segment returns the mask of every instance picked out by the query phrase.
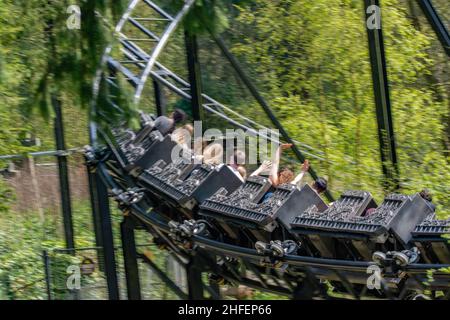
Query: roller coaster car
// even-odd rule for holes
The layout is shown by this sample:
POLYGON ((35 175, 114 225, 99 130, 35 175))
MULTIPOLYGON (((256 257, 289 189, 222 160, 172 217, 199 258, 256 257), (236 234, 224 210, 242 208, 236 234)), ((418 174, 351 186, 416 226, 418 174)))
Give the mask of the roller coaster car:
MULTIPOLYGON (((294 219, 292 224, 296 231, 300 233, 306 230, 314 230, 323 235, 322 238, 326 239, 326 233, 334 237, 346 247, 350 255, 353 254, 357 259, 362 257, 366 260, 370 260, 374 251, 379 250, 383 251, 390 250, 397 248, 408 248, 408 244, 412 237, 411 233, 418 223, 422 222, 431 211, 424 200, 417 194, 412 197, 406 195, 396 194, 391 194, 385 198, 382 204, 376 210, 367 210, 362 214, 346 214, 330 217, 326 212, 322 215, 318 215, 310 211, 294 219)), ((335 243, 330 243, 329 239, 322 241, 321 245, 323 246, 324 242, 328 242, 328 247, 335 246, 335 243)), ((331 251, 330 247, 326 254, 329 255, 331 251)), ((342 211, 346 209, 342 208, 337 210, 342 211)), ((337 205, 342 206, 341 201, 337 205)), ((372 206, 366 206, 367 209, 372 206)), ((322 250, 325 254, 325 249, 322 250)))
POLYGON ((104 134, 106 140, 114 154, 116 159, 124 170, 135 176, 139 174, 143 170, 149 168, 159 160, 165 160, 168 164, 171 160, 172 149, 178 144, 172 140, 170 136, 164 136, 158 131, 150 131, 149 125, 145 125, 136 133, 130 129, 120 128, 112 129, 110 133, 104 134))
POLYGON ((232 192, 242 184, 240 180, 231 169, 224 165, 214 166, 203 164, 195 164, 189 159, 179 159, 177 162, 167 164, 164 160, 160 160, 151 167, 145 170, 138 178, 139 184, 151 190, 157 195, 161 195, 166 199, 177 206, 191 210, 197 205, 221 189, 227 192, 232 192))
POLYGON ((311 187, 307 185, 300 190, 295 185, 282 185, 274 189, 273 195, 268 200, 261 202, 261 199, 270 187, 270 183, 267 178, 257 177, 250 177, 239 189, 229 195, 227 193, 219 192, 201 204, 199 214, 212 217, 219 222, 222 226, 233 225, 243 227, 251 233, 255 240, 267 242, 271 240, 280 240, 282 236, 277 233, 283 228, 290 228, 289 223, 295 215, 309 207, 314 206, 321 211, 325 210, 327 206, 320 197, 311 187))
POLYGON ((225 190, 221 189, 210 198, 200 204, 200 209, 199 214, 210 217, 217 221, 220 227, 226 235, 236 241, 238 241, 242 238, 240 234, 243 226, 234 220, 226 219, 222 219, 222 216, 232 210, 235 204, 243 204, 240 206, 246 206, 245 204, 251 203, 256 204, 262 199, 271 186, 270 181, 266 178, 258 176, 250 176, 238 189, 228 196, 229 193, 225 190))
POLYGON ((364 241, 368 236, 362 232, 365 230, 355 223, 365 215, 369 209, 376 208, 376 204, 369 192, 361 191, 347 191, 325 211, 321 212, 314 206, 308 208, 301 214, 290 221, 291 232, 301 238, 302 242, 306 244, 312 253, 317 252, 323 257, 332 258, 342 258, 359 260, 365 258, 370 260, 371 256, 366 253, 364 246, 359 246, 359 241, 364 241), (352 243, 354 240, 356 244, 356 248, 352 243))
POLYGON ((444 220, 436 220, 434 213, 430 213, 427 217, 421 224, 417 225, 412 234, 412 238, 411 242, 419 248, 422 258, 428 263, 437 263, 450 264, 450 249, 448 236, 450 233, 450 219, 444 220))

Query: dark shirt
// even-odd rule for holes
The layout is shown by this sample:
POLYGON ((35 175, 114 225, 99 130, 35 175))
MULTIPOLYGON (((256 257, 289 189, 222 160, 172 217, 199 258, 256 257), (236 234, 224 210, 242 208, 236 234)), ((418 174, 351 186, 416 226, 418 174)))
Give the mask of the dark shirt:
POLYGON ((270 191, 268 192, 267 192, 264 196, 262 200, 263 203, 268 201, 274 194, 274 193, 270 191))
POLYGON ((161 116, 157 118, 154 123, 154 130, 157 130, 164 136, 173 132, 175 128, 175 124, 173 120, 172 119, 165 116, 161 116))

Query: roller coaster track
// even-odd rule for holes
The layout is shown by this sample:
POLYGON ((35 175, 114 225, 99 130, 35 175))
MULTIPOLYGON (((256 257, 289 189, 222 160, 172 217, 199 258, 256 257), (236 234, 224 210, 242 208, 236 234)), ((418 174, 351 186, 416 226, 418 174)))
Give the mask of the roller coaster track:
MULTIPOLYGON (((156 210, 158 197, 145 195, 143 200, 132 202, 120 200, 120 195, 128 190, 139 187, 134 177, 129 176, 118 164, 116 145, 108 143, 106 150, 101 148, 97 138, 97 128, 94 122, 91 126, 91 137, 94 148, 87 158, 89 167, 94 169, 119 203, 126 217, 164 242, 166 249, 184 265, 188 265, 194 256, 202 262, 204 272, 216 275, 224 281, 234 284, 242 284, 265 291, 298 298, 321 298, 326 299, 337 298, 328 292, 326 284, 332 284, 341 298, 361 299, 365 297, 378 298, 406 299, 412 293, 429 289, 434 292, 442 292, 443 296, 448 299, 450 294, 450 275, 441 270, 450 265, 430 263, 413 263, 392 272, 386 271, 381 282, 381 289, 369 292, 366 285, 368 276, 367 269, 375 263, 370 261, 356 261, 295 255, 286 255, 279 259, 269 259, 254 249, 233 244, 197 234, 186 236, 182 244, 172 237, 173 230, 164 212, 156 210), (429 270, 434 270, 432 283, 426 285, 429 270), (305 294, 310 288, 312 293, 305 294)), ((158 82, 183 99, 191 101, 190 84, 161 63, 159 58, 168 42, 194 4, 195 0, 186 0, 178 13, 172 15, 150 0, 132 0, 117 26, 115 32, 117 36, 116 43, 106 49, 100 69, 94 82, 94 98, 98 95, 101 86, 117 87, 118 73, 128 81, 134 93, 134 103, 139 104, 146 84, 150 78, 158 82), (147 26, 153 23, 158 24, 159 28, 147 26)), ((261 133, 258 129, 268 129, 254 121, 237 113, 206 94, 202 94, 204 109, 210 113, 221 118, 232 125, 273 141, 279 141, 272 135, 261 133)), ((308 157, 323 160, 321 152, 308 145, 295 141, 308 157)), ((110 99, 111 108, 122 109, 110 99)), ((149 258, 139 254, 145 262, 149 258)), ((181 290, 174 289, 183 297, 181 290)), ((161 277, 168 279, 160 272, 161 277)))

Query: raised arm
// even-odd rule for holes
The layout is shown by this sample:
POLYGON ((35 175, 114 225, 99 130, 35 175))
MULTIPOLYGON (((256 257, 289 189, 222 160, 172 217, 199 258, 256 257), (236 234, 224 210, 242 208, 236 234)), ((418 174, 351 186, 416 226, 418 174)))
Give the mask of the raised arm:
POLYGON ((287 149, 292 147, 292 144, 280 144, 274 156, 270 173, 269 178, 274 186, 277 186, 279 183, 279 179, 278 175, 279 167, 281 159, 281 154, 283 150, 287 149))
POLYGON ((263 172, 269 169, 270 168, 272 164, 271 162, 272 161, 266 160, 260 165, 260 167, 253 172, 250 176, 257 176, 261 174, 263 172))
POLYGON ((308 173, 309 167, 309 161, 307 160, 306 159, 302 165, 301 171, 291 183, 291 184, 296 185, 298 185, 300 183, 304 176, 307 171, 308 173))

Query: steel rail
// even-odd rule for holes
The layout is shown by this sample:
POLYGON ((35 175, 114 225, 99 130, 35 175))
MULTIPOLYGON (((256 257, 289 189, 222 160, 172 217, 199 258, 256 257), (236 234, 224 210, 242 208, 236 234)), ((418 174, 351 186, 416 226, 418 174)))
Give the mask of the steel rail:
POLYGON ((150 7, 160 14, 162 16, 169 20, 173 20, 173 17, 165 11, 152 2, 153 1, 147 0, 143 0, 143 2, 147 4, 150 7))
POLYGON ((0 155, 0 160, 21 159, 25 158, 28 156, 34 157, 55 156, 64 156, 75 153, 80 152, 84 149, 82 148, 70 148, 72 149, 64 150, 54 150, 44 151, 30 152, 22 154, 4 155, 0 155))
MULTIPOLYGON (((376 264, 373 262, 367 262, 344 260, 321 258, 302 256, 286 255, 282 261, 290 265, 295 266, 302 267, 302 266, 341 270, 366 273, 369 266, 376 264)), ((193 236, 191 240, 202 248, 206 249, 235 257, 246 258, 254 260, 259 260, 265 256, 259 255, 255 249, 246 248, 221 242, 203 237, 199 236, 193 236)), ((140 216, 141 220, 145 221, 153 226, 166 232, 170 232, 169 226, 157 217, 161 215, 155 212, 150 213, 144 213, 142 209, 133 204, 132 209, 133 214, 140 216)), ((437 270, 434 274, 440 274, 447 275, 449 274, 438 270, 450 267, 450 265, 440 264, 411 264, 404 269, 406 272, 426 274, 427 270, 437 270)))
POLYGON ((450 37, 449 32, 446 25, 445 16, 443 20, 440 16, 438 12, 434 6, 431 0, 417 0, 420 7, 424 13, 429 23, 433 29, 442 45, 447 55, 450 56, 450 37))
MULTIPOLYGON (((286 255, 282 261, 292 266, 305 267, 303 266, 340 270, 361 272, 366 273, 368 267, 375 262, 367 262, 344 260, 324 258, 302 256, 286 255)), ((227 255, 255 260, 259 260, 265 256, 259 255, 255 249, 241 247, 234 245, 221 242, 196 235, 191 238, 194 243, 205 249, 209 249, 227 255)), ((147 212, 137 204, 131 204, 130 208, 133 214, 142 221, 148 223, 153 227, 157 228, 167 233, 171 231, 167 223, 159 213, 153 211, 147 212)), ((450 265, 444 264, 411 264, 404 269, 404 271, 414 273, 425 273, 429 270, 437 270, 435 274, 447 274, 441 270, 445 268, 450 268, 450 265)), ((108 173, 106 166, 103 162, 98 162, 98 169, 107 185, 114 189, 118 187, 108 173)))
MULTIPOLYGON (((99 68, 96 73, 93 86, 93 102, 97 97, 99 92, 100 84, 105 66, 107 65, 108 60, 114 44, 110 44, 105 50, 103 54, 99 68)), ((132 0, 125 11, 117 25, 116 24, 115 33, 120 34, 126 22, 130 16, 132 12, 141 0, 132 0)))
MULTIPOLYGON (((305 272, 309 273, 313 268, 314 276, 318 279, 333 281, 339 281, 334 274, 337 272, 352 284, 361 283, 362 279, 366 279, 367 275, 367 269, 374 262, 367 262, 322 258, 288 255, 281 259, 282 263, 288 265, 292 272, 301 274, 305 272)), ((227 256, 247 261, 248 264, 255 264, 265 257, 257 253, 256 250, 225 243, 200 236, 195 235, 190 238, 192 243, 198 246, 196 251, 227 256)), ((138 202, 129 206, 130 214, 137 218, 141 223, 159 231, 158 234, 166 234, 165 241, 170 245, 168 249, 178 257, 187 261, 190 253, 178 247, 169 237, 170 229, 167 218, 156 212, 151 209, 146 210, 141 207, 138 202)), ((450 265, 430 264, 412 264, 402 269, 402 272, 413 277, 418 275, 427 280, 428 271, 433 270, 433 276, 438 281, 434 286, 437 288, 445 288, 449 286, 450 281, 449 274, 445 272, 441 269, 450 267, 450 265)), ((238 282, 260 290, 287 295, 291 295, 292 289, 278 285, 269 285, 268 283, 250 279, 245 276, 237 277, 225 272, 218 272, 225 278, 230 281, 238 282)), ((97 165, 97 169, 103 181, 112 189, 117 187, 104 162, 100 161, 97 165)))

